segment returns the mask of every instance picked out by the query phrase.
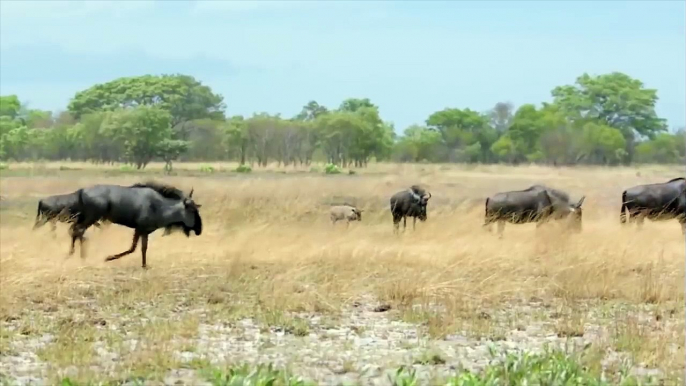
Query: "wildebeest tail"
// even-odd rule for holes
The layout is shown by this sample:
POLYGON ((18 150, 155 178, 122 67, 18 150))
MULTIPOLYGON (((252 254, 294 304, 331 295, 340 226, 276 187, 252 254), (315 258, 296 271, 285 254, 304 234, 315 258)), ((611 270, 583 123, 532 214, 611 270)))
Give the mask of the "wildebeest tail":
POLYGON ((42 208, 43 210, 43 204, 42 200, 39 200, 37 207, 37 213, 34 224, 33 229, 37 228, 43 225, 44 223, 38 221, 41 219, 41 215, 43 214, 42 208))
POLYGON ((620 223, 626 223, 626 215, 625 210, 628 211, 628 209, 626 203, 626 191, 623 191, 622 194, 622 203, 620 211, 620 223))

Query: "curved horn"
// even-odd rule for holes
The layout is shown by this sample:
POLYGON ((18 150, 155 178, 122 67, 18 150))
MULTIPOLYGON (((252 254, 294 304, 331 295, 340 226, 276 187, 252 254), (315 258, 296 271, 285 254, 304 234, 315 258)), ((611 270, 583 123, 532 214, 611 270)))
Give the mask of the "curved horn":
POLYGON ((192 198, 193 192, 194 192, 194 188, 192 188, 188 197, 191 198, 192 198))
POLYGON ((431 194, 430 192, 427 192, 425 196, 427 201, 429 199, 430 199, 432 195, 431 194))

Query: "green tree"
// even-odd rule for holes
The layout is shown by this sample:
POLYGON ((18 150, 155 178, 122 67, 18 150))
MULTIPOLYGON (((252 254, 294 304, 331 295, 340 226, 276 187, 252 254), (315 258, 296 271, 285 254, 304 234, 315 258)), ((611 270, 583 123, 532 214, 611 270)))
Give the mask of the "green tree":
POLYGON ((622 131, 609 126, 590 122, 584 125, 582 132, 583 145, 582 146, 583 155, 592 163, 615 164, 619 162, 624 158, 625 154, 626 141, 621 132, 622 131))
POLYGON ((229 152, 234 151, 238 151, 240 165, 244 165, 246 162, 247 153, 249 144, 248 141, 249 139, 247 127, 247 123, 243 117, 243 116, 238 115, 232 117, 225 123, 224 128, 226 148, 229 152))
POLYGON ((296 117, 297 120, 306 121, 312 121, 316 119, 320 115, 328 113, 328 109, 324 106, 320 105, 315 101, 311 101, 303 107, 301 111, 296 117))
POLYGON ((622 73, 614 72, 593 77, 585 73, 576 79, 576 84, 556 87, 552 92, 554 103, 558 105, 572 122, 578 123, 578 127, 582 127, 586 122, 593 121, 620 130, 626 141, 626 162, 632 162, 634 146, 637 136, 652 138, 658 133, 666 130, 665 120, 658 117, 655 111, 655 105, 658 99, 657 90, 645 88, 642 82, 622 73))
POLYGON ((378 112, 378 107, 371 102, 368 98, 348 98, 341 103, 338 110, 344 112, 356 112, 362 108, 366 108, 377 109, 378 112))
POLYGON ((463 110, 453 108, 449 108, 434 113, 425 121, 429 128, 440 133, 444 144, 451 152, 451 161, 458 161, 463 160, 471 162, 476 161, 487 162, 491 160, 490 153, 490 149, 493 143, 497 140, 498 136, 494 128, 488 124, 489 117, 467 108, 463 110))
POLYGON ((399 141, 399 145, 402 150, 401 158, 407 158, 404 160, 418 162, 424 160, 431 162, 439 162, 445 154, 445 150, 442 144, 442 139, 440 133, 434 130, 430 130, 423 126, 417 125, 413 125, 405 129, 403 136, 399 141))
POLYGON ((160 151, 160 147, 163 141, 172 139, 171 116, 168 111, 152 106, 143 105, 132 109, 121 109, 108 114, 102 124, 103 131, 124 144, 124 150, 127 161, 136 165, 137 169, 144 168, 160 151))
POLYGON ((684 132, 678 132, 674 134, 664 133, 657 134, 654 139, 645 141, 636 146, 636 161, 643 163, 678 163, 683 164, 685 160, 686 154, 684 140, 684 132))
POLYGON ((11 119, 15 119, 18 115, 21 108, 21 104, 17 95, 10 95, 6 96, 0 96, 0 117, 8 117, 11 119))
POLYGON ((161 157, 165 161, 165 165, 164 170, 169 174, 172 170, 172 162, 177 160, 181 155, 187 151, 189 147, 189 141, 167 139, 163 139, 157 146, 157 155, 161 157))
MULTIPOLYGON (((191 77, 186 75, 165 75, 159 76, 145 75, 136 77, 124 77, 102 84, 98 84, 77 93, 69 103, 68 109, 77 118, 88 113, 100 111, 110 111, 121 108, 129 108, 139 106, 155 106, 168 111, 171 117, 170 123, 173 127, 191 120, 204 118, 223 119, 225 107, 222 95, 214 94, 210 88, 191 77)), ((187 137, 187 133, 181 133, 181 137, 187 137)))

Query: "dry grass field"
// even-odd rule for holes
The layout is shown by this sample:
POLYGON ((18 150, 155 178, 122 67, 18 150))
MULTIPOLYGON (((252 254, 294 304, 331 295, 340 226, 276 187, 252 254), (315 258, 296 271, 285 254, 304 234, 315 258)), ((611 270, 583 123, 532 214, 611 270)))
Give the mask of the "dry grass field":
POLYGON ((684 274, 685 241, 677 221, 648 222, 641 231, 619 225, 620 191, 637 184, 665 181, 685 173, 680 167, 602 168, 563 168, 439 165, 373 165, 352 175, 326 175, 308 170, 271 168, 246 174, 228 172, 236 165, 212 164, 212 173, 200 164, 177 164, 173 176, 162 175, 160 165, 152 165, 145 172, 123 173, 116 167, 62 163, 35 165, 12 165, 2 172, 0 191, 0 381, 9 384, 199 384, 227 384, 229 369, 244 364, 268 363, 319 384, 411 384, 444 384, 453 373, 469 370, 476 373, 491 365, 491 355, 523 349, 538 353, 553 345, 574 354, 587 372, 616 385, 623 376, 646 377, 643 384, 684 384, 684 274), (127 184, 149 179, 170 183, 188 192, 193 186, 205 227, 202 236, 154 233, 149 241, 148 270, 141 269, 140 251, 105 264, 105 256, 128 249, 133 231, 116 225, 88 229, 87 257, 68 256, 68 225, 59 224, 54 238, 48 226, 32 231, 38 198, 95 183, 127 184), (506 226, 503 240, 482 229, 484 197, 499 191, 520 189, 540 182, 568 191, 575 201, 585 194, 583 232, 569 235, 559 223, 537 232, 534 225, 506 226), (427 221, 394 236, 388 200, 393 193, 418 183, 432 191, 427 221), (365 210, 361 222, 333 226, 328 219, 328 204, 349 202, 365 210), (401 372, 395 372, 401 365, 411 366, 415 373, 401 372))

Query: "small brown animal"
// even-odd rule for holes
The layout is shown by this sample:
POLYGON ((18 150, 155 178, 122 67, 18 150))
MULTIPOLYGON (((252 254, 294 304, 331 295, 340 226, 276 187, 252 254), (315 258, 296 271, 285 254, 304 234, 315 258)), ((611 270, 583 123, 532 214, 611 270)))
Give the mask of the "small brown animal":
POLYGON ((335 206, 332 206, 330 210, 330 218, 333 224, 341 220, 347 220, 346 226, 349 226, 350 221, 361 221, 362 217, 361 214, 363 211, 354 207, 350 205, 339 205, 335 206))

